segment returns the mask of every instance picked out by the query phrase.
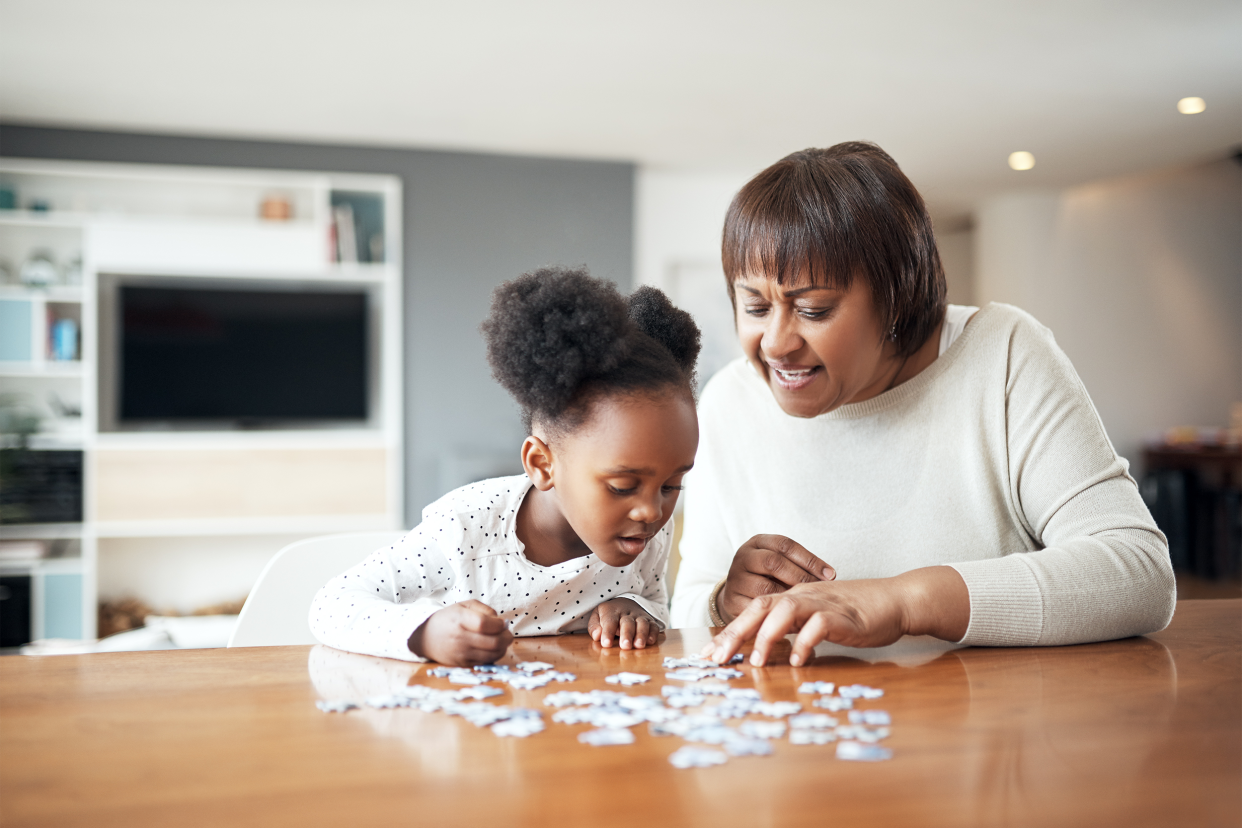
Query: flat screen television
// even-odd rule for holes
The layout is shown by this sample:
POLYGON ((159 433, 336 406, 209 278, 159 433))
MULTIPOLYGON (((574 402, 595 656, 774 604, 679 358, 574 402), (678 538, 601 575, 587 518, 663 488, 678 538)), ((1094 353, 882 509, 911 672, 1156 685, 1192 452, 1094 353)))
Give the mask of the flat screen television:
POLYGON ((202 282, 180 285, 164 284, 118 284, 116 296, 116 413, 121 428, 166 424, 172 427, 208 424, 226 427, 274 427, 338 421, 365 421, 368 417, 369 364, 368 295, 366 289, 291 289, 202 282))

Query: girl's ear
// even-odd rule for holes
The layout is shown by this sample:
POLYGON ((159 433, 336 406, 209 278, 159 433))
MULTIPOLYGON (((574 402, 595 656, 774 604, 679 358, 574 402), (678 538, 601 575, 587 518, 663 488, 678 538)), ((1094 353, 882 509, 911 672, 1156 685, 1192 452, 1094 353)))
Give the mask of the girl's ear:
POLYGON ((536 488, 542 491, 548 491, 554 487, 553 471, 553 453, 549 446, 539 438, 533 435, 527 437, 521 448, 521 458, 524 469, 536 488))

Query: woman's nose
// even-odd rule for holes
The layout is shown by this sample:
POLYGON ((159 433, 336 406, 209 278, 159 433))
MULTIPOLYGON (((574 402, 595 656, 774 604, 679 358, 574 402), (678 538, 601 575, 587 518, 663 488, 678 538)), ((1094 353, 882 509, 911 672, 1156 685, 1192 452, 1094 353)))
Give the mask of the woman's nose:
POLYGON ((769 316, 761 341, 761 346, 765 356, 780 359, 797 350, 803 343, 796 331, 790 314, 780 310, 775 310, 769 316))

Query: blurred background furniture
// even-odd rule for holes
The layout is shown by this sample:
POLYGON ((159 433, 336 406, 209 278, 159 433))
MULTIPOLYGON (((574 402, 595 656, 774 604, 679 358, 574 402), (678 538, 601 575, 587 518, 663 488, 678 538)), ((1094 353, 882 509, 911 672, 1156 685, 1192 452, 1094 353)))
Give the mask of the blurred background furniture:
POLYGON ((275 646, 317 643, 308 626, 308 613, 313 596, 329 579, 360 562, 377 549, 398 542, 404 532, 371 532, 338 534, 306 539, 291 544, 280 550, 265 567, 242 609, 236 626, 228 643, 229 647, 275 646))
MULTIPOLYGON (((0 464, 0 648, 46 638, 95 639, 98 597, 138 596, 162 609, 181 611, 243 597, 271 552, 298 538, 330 532, 399 529, 403 524, 403 464, 401 180, 394 176, 3 159, 0 163, 0 186, 21 198, 0 211, 0 464), (126 417, 123 405, 124 372, 134 372, 132 344, 123 336, 132 320, 123 292, 142 289, 182 296, 199 289, 205 295, 300 297, 354 296, 359 357, 354 360, 358 401, 350 418, 126 417)), ((186 373, 191 387, 199 375, 188 365, 156 372, 168 381, 143 384, 157 390, 186 373)), ((313 331, 287 350, 293 363, 318 334, 313 331)), ((171 327, 217 336, 201 319, 171 327)), ((322 354, 305 358, 322 367, 322 354)))
POLYGON ((1174 429, 1163 441, 1148 443, 1143 452, 1144 477, 1141 486, 1142 493, 1158 525, 1168 538, 1172 564, 1179 576, 1179 589, 1212 588, 1213 583, 1225 588, 1236 588, 1242 575, 1242 446, 1229 431, 1174 429))

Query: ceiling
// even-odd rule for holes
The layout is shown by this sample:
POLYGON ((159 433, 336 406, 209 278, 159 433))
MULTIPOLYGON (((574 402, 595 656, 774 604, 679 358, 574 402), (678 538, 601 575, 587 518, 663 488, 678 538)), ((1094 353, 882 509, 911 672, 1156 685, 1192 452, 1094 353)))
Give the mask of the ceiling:
POLYGON ((197 4, 152 0, 0 0, 0 118, 19 123, 238 137, 306 140, 625 160, 656 168, 750 173, 795 149, 853 139, 875 140, 891 153, 941 210, 966 210, 981 198, 1013 188, 1060 187, 1107 176, 1221 157, 1242 142, 1242 4, 1234 0, 1126 0, 812 2, 808 0, 588 3, 577 0, 479 0, 455 3, 414 0, 218 0, 197 4), (1194 95, 1207 100, 1207 112, 1189 117, 1176 112, 1177 99, 1194 95), (1005 160, 1015 149, 1035 153, 1036 168, 1019 174, 1005 160))

